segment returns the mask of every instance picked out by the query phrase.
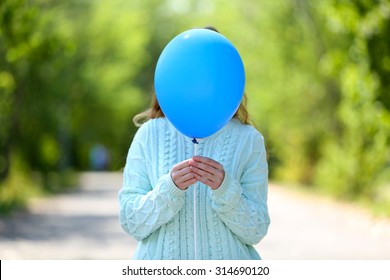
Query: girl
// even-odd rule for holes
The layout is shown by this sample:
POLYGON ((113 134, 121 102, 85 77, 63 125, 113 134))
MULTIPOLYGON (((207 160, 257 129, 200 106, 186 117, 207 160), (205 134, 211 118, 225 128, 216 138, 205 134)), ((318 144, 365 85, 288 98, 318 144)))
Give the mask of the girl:
POLYGON ((198 148, 198 156, 194 156, 194 148, 191 139, 178 132, 165 117, 153 93, 151 108, 135 117, 134 122, 140 126, 130 146, 124 171, 124 179, 123 186, 119 193, 120 213, 120 220, 122 228, 139 242, 134 258, 139 259, 261 259, 254 247, 266 234, 270 223, 267 204, 268 178, 268 167, 263 136, 250 124, 244 98, 234 117, 218 132, 200 141, 198 148), (194 209, 196 209, 196 221, 194 226, 194 209), (192 191, 196 187, 196 195, 195 200, 192 191), (141 126, 142 119, 146 120, 141 126))

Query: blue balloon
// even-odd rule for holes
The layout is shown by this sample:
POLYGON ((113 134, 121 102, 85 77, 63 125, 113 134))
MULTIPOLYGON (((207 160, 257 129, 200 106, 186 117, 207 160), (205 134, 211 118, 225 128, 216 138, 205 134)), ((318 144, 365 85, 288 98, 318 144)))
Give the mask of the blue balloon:
POLYGON ((161 53, 156 66, 154 81, 156 96, 162 110, 166 117, 176 129, 186 136, 193 138, 205 138, 219 131, 233 117, 239 106, 244 93, 245 81, 244 65, 238 52, 231 42, 221 34, 207 29, 193 29, 181 33, 171 40, 161 53))

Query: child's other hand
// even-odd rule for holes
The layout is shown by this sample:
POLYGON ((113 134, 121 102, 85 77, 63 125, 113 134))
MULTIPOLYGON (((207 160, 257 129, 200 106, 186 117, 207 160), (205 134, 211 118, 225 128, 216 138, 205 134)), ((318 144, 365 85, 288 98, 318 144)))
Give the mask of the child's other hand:
POLYGON ((194 175, 196 180, 202 182, 210 187, 214 190, 218 189, 224 180, 225 174, 223 166, 218 162, 210 158, 199 156, 194 156, 189 162, 190 169, 191 169, 194 175))
POLYGON ((189 162, 193 160, 189 159, 181 162, 177 164, 172 168, 171 173, 171 177, 173 181, 178 188, 182 190, 186 190, 189 186, 197 182, 197 178, 196 180, 195 175, 192 171, 189 162))

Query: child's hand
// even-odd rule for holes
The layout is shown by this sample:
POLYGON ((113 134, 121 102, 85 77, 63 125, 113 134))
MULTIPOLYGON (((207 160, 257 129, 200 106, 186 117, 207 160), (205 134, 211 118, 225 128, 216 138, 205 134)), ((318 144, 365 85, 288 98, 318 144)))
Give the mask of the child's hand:
POLYGON ((171 171, 171 177, 176 186, 180 189, 185 190, 191 185, 197 182, 197 178, 196 180, 195 175, 192 171, 189 162, 193 160, 189 159, 179 163, 174 166, 171 171))
POLYGON ((225 174, 223 166, 218 162, 210 158, 199 156, 194 156, 189 162, 190 169, 191 169, 194 175, 196 180, 202 182, 210 187, 214 190, 218 189, 224 180, 225 174))

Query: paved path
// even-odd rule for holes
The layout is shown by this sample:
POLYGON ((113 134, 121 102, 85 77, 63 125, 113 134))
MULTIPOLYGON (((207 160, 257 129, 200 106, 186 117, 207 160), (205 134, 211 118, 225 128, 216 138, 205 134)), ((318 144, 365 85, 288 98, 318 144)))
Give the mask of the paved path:
MULTIPOLYGON (((76 192, 59 195, 53 198, 34 200, 30 213, 20 213, 10 218, 0 218, 0 259, 130 259, 135 249, 136 244, 135 240, 123 232, 119 225, 118 214, 117 194, 122 182, 121 174, 101 173, 86 173, 81 176, 82 188, 76 192)), ((268 235, 257 247, 264 259, 390 259, 390 220, 373 220, 368 214, 353 207, 328 201, 317 197, 299 194, 271 185, 269 191, 269 207, 272 221, 268 235)))
POLYGON ((135 248, 136 242, 122 231, 119 224, 118 213, 117 193, 121 186, 123 180, 119 174, 101 173, 86 173, 81 175, 80 182, 82 187, 79 191, 68 194, 62 194, 49 199, 38 199, 32 205, 30 214, 19 214, 12 219, 0 219, 0 259, 130 259, 135 248))
POLYGON ((268 234, 258 247, 264 258, 269 259, 358 259, 383 259, 390 260, 390 219, 375 219, 365 211, 345 203, 336 202, 313 195, 304 194, 291 191, 275 186, 269 186, 269 208, 271 219, 271 224, 268 234))

